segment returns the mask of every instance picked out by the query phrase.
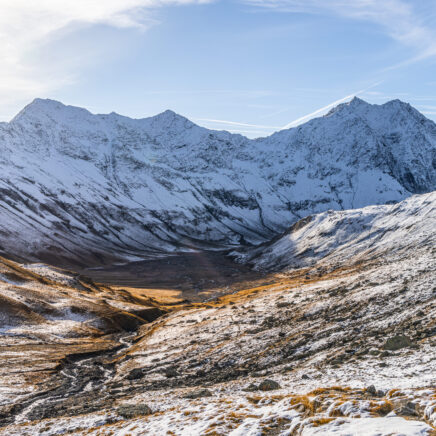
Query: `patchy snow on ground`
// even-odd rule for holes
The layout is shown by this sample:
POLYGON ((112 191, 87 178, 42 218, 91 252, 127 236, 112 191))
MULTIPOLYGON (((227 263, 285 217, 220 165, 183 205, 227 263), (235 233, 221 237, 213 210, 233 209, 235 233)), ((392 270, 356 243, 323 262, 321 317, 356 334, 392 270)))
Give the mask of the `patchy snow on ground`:
POLYGON ((301 436, 322 436, 337 435, 344 436, 348 435, 371 436, 394 435, 409 436, 429 435, 432 430, 427 424, 415 421, 410 421, 394 416, 390 416, 382 418, 366 418, 344 419, 336 419, 325 425, 317 428, 309 428, 302 431, 301 436))
MULTIPOLYGON (((182 304, 175 309, 137 327, 137 332, 110 338, 98 336, 90 322, 82 318, 87 313, 99 313, 101 322, 110 314, 118 321, 122 310, 131 310, 129 322, 138 307, 125 294, 87 284, 69 288, 64 285, 45 284, 22 273, 26 288, 0 281, 0 298, 13 316, 28 316, 31 307, 34 318, 13 325, 13 337, 6 332, 1 335, 0 417, 8 425, 0 429, 0 435, 53 435, 57 434, 217 436, 310 435, 434 435, 436 430, 436 317, 435 236, 433 224, 435 195, 428 194, 414 197, 398 205, 326 214, 307 223, 320 222, 319 226, 298 230, 309 232, 296 243, 331 247, 315 263, 299 268, 289 267, 295 259, 289 248, 289 235, 276 242, 287 248, 252 258, 252 262, 275 259, 284 267, 236 293, 217 296, 206 303, 182 304), (371 225, 365 217, 365 231, 358 230, 361 216, 371 216, 371 225), (61 310, 74 302, 81 309, 72 313, 61 310), (91 353, 81 359, 77 354, 85 350, 91 353), (333 232, 326 222, 335 222, 333 232), (352 251, 350 240, 354 240, 356 250, 352 251), (107 342, 97 347, 97 339, 107 342), (66 353, 74 356, 63 360, 66 353), (100 354, 111 347, 115 350, 100 354)), ((19 267, 4 262, 0 273, 15 280, 19 267)), ((3 327, 13 324, 3 319, 3 327)))
POLYGON ((393 391, 382 398, 364 397, 364 391, 318 389, 307 395, 292 395, 283 388, 272 393, 251 393, 231 390, 232 386, 218 386, 211 390, 211 396, 197 399, 185 399, 186 391, 174 391, 170 393, 153 392, 133 397, 123 404, 138 405, 145 403, 151 407, 150 415, 125 420, 118 413, 116 407, 106 412, 69 418, 48 419, 30 425, 10 426, 1 434, 16 435, 31 435, 80 434, 85 433, 91 435, 159 435, 196 436, 209 435, 256 436, 272 434, 281 436, 294 435, 364 435, 368 436, 417 435, 432 435, 434 431, 430 425, 416 419, 397 415, 392 409, 395 402, 401 400, 401 404, 412 404, 416 407, 432 409, 436 407, 436 390, 403 392, 393 391))

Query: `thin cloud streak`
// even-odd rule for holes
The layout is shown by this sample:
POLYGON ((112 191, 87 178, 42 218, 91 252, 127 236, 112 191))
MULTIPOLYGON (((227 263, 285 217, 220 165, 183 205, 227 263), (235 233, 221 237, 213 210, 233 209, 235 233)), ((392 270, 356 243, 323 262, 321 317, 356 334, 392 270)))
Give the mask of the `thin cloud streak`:
POLYGON ((195 118, 196 121, 201 121, 210 123, 228 125, 246 127, 251 127, 259 129, 280 129, 280 127, 274 126, 270 126, 251 124, 237 122, 231 121, 212 119, 202 118, 195 118))
POLYGON ((268 132, 261 130, 249 130, 229 129, 224 130, 231 133, 240 134, 246 136, 250 138, 264 137, 269 135, 273 133, 274 131, 272 130, 268 132))
POLYGON ((285 126, 280 129, 283 130, 298 126, 298 125, 303 123, 311 119, 333 107, 350 99, 359 94, 360 93, 354 93, 356 94, 351 94, 347 96, 333 102, 309 114, 299 118, 293 121, 285 126))
POLYGON ((340 104, 346 101, 351 99, 356 96, 360 95, 377 86, 383 82, 377 82, 369 87, 346 96, 327 105, 309 114, 299 118, 289 123, 285 126, 280 129, 283 130, 298 126, 298 125, 310 120, 311 119, 340 104))

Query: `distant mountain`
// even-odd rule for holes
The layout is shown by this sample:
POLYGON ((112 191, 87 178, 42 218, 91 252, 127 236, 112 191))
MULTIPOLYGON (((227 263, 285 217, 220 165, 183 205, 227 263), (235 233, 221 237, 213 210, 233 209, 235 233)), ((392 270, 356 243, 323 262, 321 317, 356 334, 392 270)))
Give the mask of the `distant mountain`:
POLYGON ((161 255, 169 251, 194 248, 218 249, 266 242, 305 216, 331 209, 340 210, 401 201, 412 194, 436 190, 436 125, 408 104, 396 100, 374 106, 355 97, 351 102, 339 105, 325 116, 295 128, 278 132, 269 137, 251 140, 239 135, 205 129, 170 111, 149 118, 135 120, 112 113, 108 115, 94 115, 84 109, 64 105, 55 101, 37 99, 25 108, 10 123, 0 123, 0 250, 34 260, 57 262, 64 259, 90 265, 161 255))

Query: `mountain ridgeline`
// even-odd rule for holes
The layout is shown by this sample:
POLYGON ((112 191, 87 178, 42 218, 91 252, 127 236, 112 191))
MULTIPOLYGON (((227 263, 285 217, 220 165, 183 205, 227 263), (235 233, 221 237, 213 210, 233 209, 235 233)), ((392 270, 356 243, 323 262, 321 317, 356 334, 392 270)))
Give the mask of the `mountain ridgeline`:
POLYGON ((396 100, 375 106, 355 97, 351 102, 337 106, 326 115, 292 129, 280 131, 268 137, 251 140, 239 135, 203 128, 170 111, 146 119, 132 119, 115 114, 95 115, 84 109, 64 105, 55 101, 37 99, 27 106, 10 123, 0 123, 0 251, 11 253, 29 260, 66 261, 84 265, 94 265, 164 255, 169 252, 193 249, 227 249, 242 245, 254 245, 270 240, 304 217, 331 209, 342 210, 401 201, 412 194, 436 191, 436 125, 408 104, 396 100))

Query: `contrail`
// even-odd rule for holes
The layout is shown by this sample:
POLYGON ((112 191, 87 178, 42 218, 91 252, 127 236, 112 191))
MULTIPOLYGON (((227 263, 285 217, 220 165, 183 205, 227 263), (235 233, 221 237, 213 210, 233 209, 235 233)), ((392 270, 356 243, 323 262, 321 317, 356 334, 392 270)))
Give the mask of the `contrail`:
POLYGON ((308 120, 337 105, 344 102, 373 88, 377 86, 383 82, 377 82, 371 86, 342 98, 331 103, 309 114, 299 118, 295 120, 281 128, 281 130, 288 129, 296 126, 307 120, 308 120))

